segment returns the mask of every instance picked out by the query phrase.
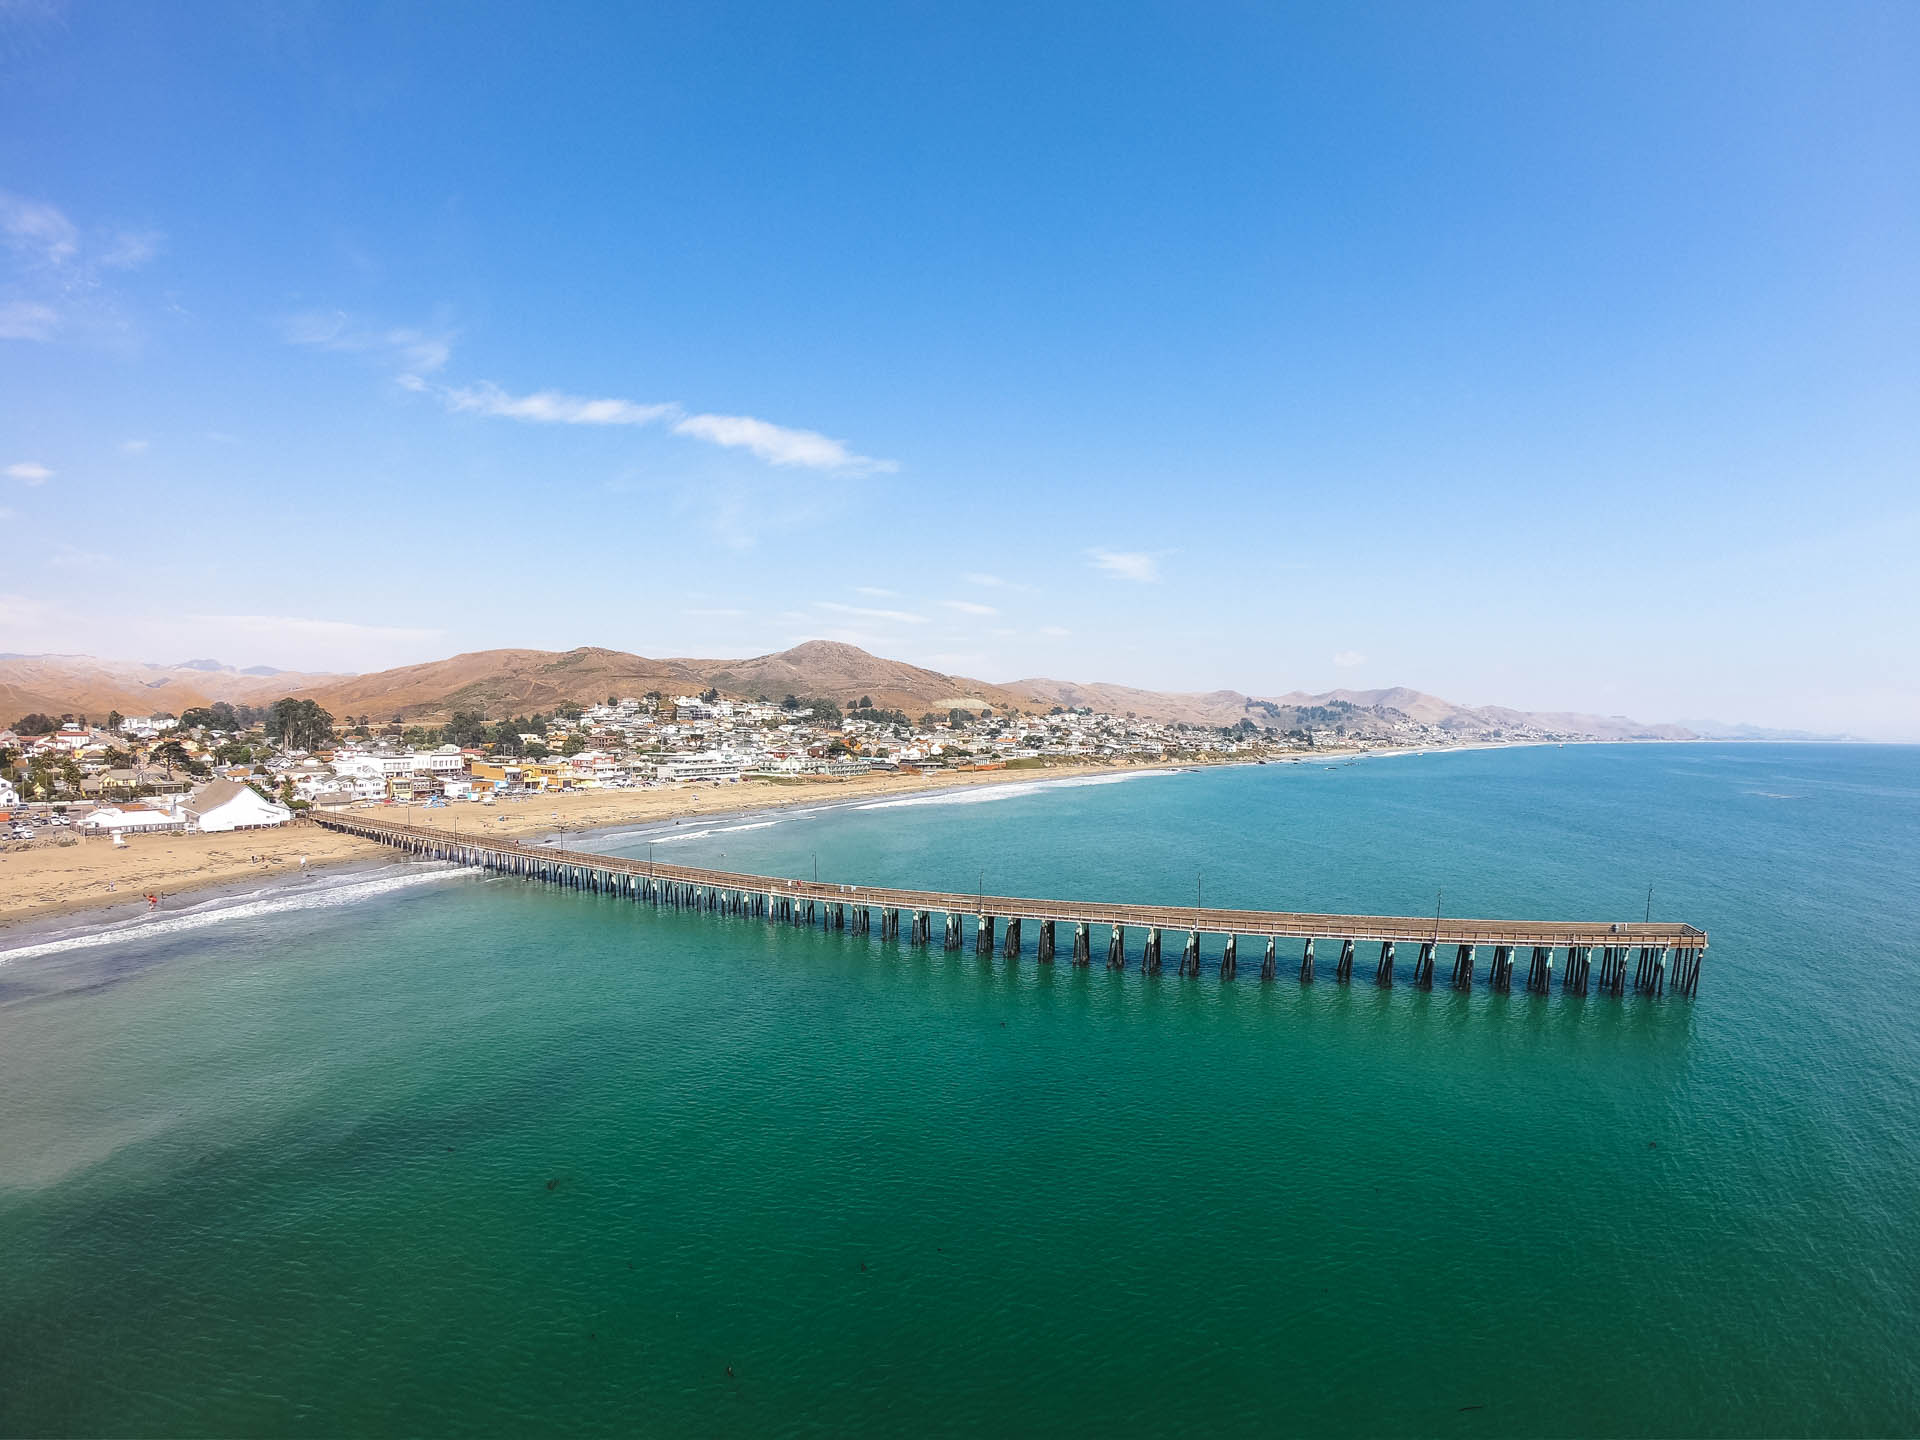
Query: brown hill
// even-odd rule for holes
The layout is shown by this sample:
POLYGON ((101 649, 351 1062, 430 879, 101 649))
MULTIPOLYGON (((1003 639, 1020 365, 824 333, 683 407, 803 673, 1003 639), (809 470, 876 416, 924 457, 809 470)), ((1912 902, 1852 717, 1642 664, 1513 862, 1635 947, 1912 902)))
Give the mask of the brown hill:
POLYGON ((337 680, 293 692, 316 701, 337 716, 368 714, 371 719, 441 720, 458 710, 476 710, 491 718, 550 711, 562 702, 589 703, 658 691, 666 695, 699 693, 713 686, 729 697, 783 699, 787 694, 847 702, 865 697, 881 708, 904 710, 915 718, 930 710, 1013 706, 1017 698, 1002 688, 873 656, 853 646, 817 640, 780 653, 740 660, 656 659, 591 646, 564 652, 505 650, 474 652, 446 660, 337 680))
POLYGON ((1568 712, 1525 712, 1499 706, 1469 707, 1405 687, 1360 691, 1338 689, 1316 695, 1296 691, 1269 700, 1229 690, 1195 693, 1155 692, 1107 684, 1080 684, 1042 679, 1013 681, 1006 688, 1049 705, 1079 706, 1167 722, 1227 726, 1246 720, 1261 728, 1279 730, 1341 726, 1352 736, 1387 735, 1401 716, 1464 737, 1479 737, 1526 727, 1562 735, 1604 739, 1690 739, 1692 732, 1675 725, 1649 725, 1621 716, 1606 717, 1568 712))
POLYGON ((1350 735, 1387 734, 1402 716, 1467 738, 1526 725, 1560 734, 1608 738, 1691 738, 1680 726, 1643 725, 1625 717, 1523 712, 1501 707, 1466 707, 1408 688, 1288 694, 1268 699, 1228 690, 1184 694, 1033 678, 997 685, 881 658, 850 645, 817 640, 774 654, 744 659, 655 659, 594 646, 562 652, 516 649, 482 651, 360 676, 244 673, 203 661, 175 667, 104 661, 80 655, 0 658, 0 725, 31 712, 84 714, 178 712, 218 699, 261 705, 288 694, 314 699, 338 717, 439 721, 459 710, 477 710, 490 719, 550 710, 564 702, 587 704, 615 696, 700 693, 711 686, 734 698, 831 698, 845 705, 861 697, 913 716, 956 708, 1036 711, 1060 705, 1171 723, 1229 726, 1245 721, 1267 730, 1340 726, 1350 735))
POLYGON ((85 715, 100 722, 114 709, 126 715, 147 715, 161 710, 175 714, 219 700, 260 705, 302 688, 328 683, 338 677, 315 674, 284 673, 269 675, 243 672, 204 661, 174 666, 103 660, 77 655, 38 655, 0 658, 0 725, 8 725, 28 713, 85 715))

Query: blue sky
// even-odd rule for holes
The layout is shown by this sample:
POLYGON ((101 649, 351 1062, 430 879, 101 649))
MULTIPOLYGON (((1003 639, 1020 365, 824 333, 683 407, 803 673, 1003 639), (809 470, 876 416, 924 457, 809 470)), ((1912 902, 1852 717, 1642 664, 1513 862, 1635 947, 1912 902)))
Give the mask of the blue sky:
POLYGON ((603 644, 655 655, 747 655, 821 636, 992 680, 1034 675, 1259 692, 1407 684, 1469 702, 1796 725, 1920 739, 1920 9, 1893 5, 564 6, 76 5, 0 0, 0 649, 359 670, 490 646, 603 644))

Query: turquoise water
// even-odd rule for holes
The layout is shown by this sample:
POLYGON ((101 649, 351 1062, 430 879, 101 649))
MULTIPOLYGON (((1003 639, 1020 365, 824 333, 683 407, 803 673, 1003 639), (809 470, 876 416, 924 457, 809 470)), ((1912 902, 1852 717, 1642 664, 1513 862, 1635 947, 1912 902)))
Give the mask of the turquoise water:
POLYGON ((1878 1434, 1920 1431, 1920 882, 1920 749, 1696 746, 1541 749, 1216 772, 782 819, 761 829, 682 826, 660 857, 854 881, 1135 898, 1206 903, 1429 913, 1439 888, 1447 913, 1630 919, 1683 918, 1713 933, 1697 1001, 1561 997, 1470 993, 1277 982, 1157 977, 1018 962, 687 914, 474 876, 355 884, 107 945, 33 951, 0 964, 0 1426, 7 1433, 491 1433, 512 1427, 672 1435, 968 1433, 1878 1434))

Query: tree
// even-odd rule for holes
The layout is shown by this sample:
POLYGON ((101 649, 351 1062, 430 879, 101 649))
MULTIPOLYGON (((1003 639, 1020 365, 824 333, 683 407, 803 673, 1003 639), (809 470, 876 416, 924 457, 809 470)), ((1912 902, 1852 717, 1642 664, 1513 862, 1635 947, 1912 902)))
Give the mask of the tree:
POLYGON ((701 698, 704 703, 711 704, 716 703, 719 699, 720 693, 716 687, 711 687, 702 694, 701 698))
POLYGON ((445 742, 465 748, 484 744, 486 739, 486 727, 482 716, 476 711, 455 712, 442 732, 445 742))
POLYGON ((490 738, 495 752, 516 756, 522 753, 523 743, 520 738, 521 724, 510 720, 502 720, 493 727, 490 738))
POLYGON ((312 751, 323 747, 333 741, 333 717, 311 699, 297 700, 287 697, 274 702, 267 714, 267 737, 288 747, 312 751))
POLYGON ((865 709, 871 709, 873 706, 873 702, 869 696, 862 695, 857 702, 856 708, 865 709))
POLYGON ((180 740, 169 739, 154 747, 148 757, 150 762, 162 765, 169 780, 173 779, 173 768, 177 764, 184 768, 190 766, 191 758, 180 740))
POLYGON ((949 724, 956 729, 961 729, 971 723, 972 717, 968 711, 957 707, 949 710, 947 719, 949 724))
POLYGON ((568 736, 561 746, 561 754, 570 757, 582 753, 587 747, 585 739, 576 733, 568 736))
POLYGON ((605 703, 608 708, 616 708, 618 705, 618 697, 613 695, 609 695, 605 703))
POLYGON ((107 728, 111 731, 118 731, 126 718, 116 710, 110 710, 107 722, 107 728))
POLYGON ((221 745, 215 752, 215 759, 221 764, 250 764, 254 758, 253 750, 243 742, 236 740, 229 740, 221 745))
POLYGON ((814 721, 820 724, 838 726, 842 718, 840 709, 837 703, 829 699, 816 699, 808 702, 814 721))
POLYGON ((15 722, 14 729, 18 734, 25 736, 34 736, 50 734, 59 729, 59 722, 42 713, 35 712, 27 715, 15 722))
POLYGON ((525 754, 527 758, 537 761, 547 759, 551 753, 545 744, 536 740, 525 745, 525 754))

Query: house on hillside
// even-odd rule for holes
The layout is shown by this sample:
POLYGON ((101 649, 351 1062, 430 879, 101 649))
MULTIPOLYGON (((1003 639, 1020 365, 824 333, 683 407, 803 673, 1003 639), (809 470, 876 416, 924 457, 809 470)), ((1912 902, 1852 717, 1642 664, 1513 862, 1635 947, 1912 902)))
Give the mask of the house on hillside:
POLYGON ((269 827, 284 824, 292 818, 291 810, 280 804, 264 799, 251 786, 231 780, 216 780, 193 793, 186 802, 184 812, 201 832, 226 832, 240 829, 269 827))

